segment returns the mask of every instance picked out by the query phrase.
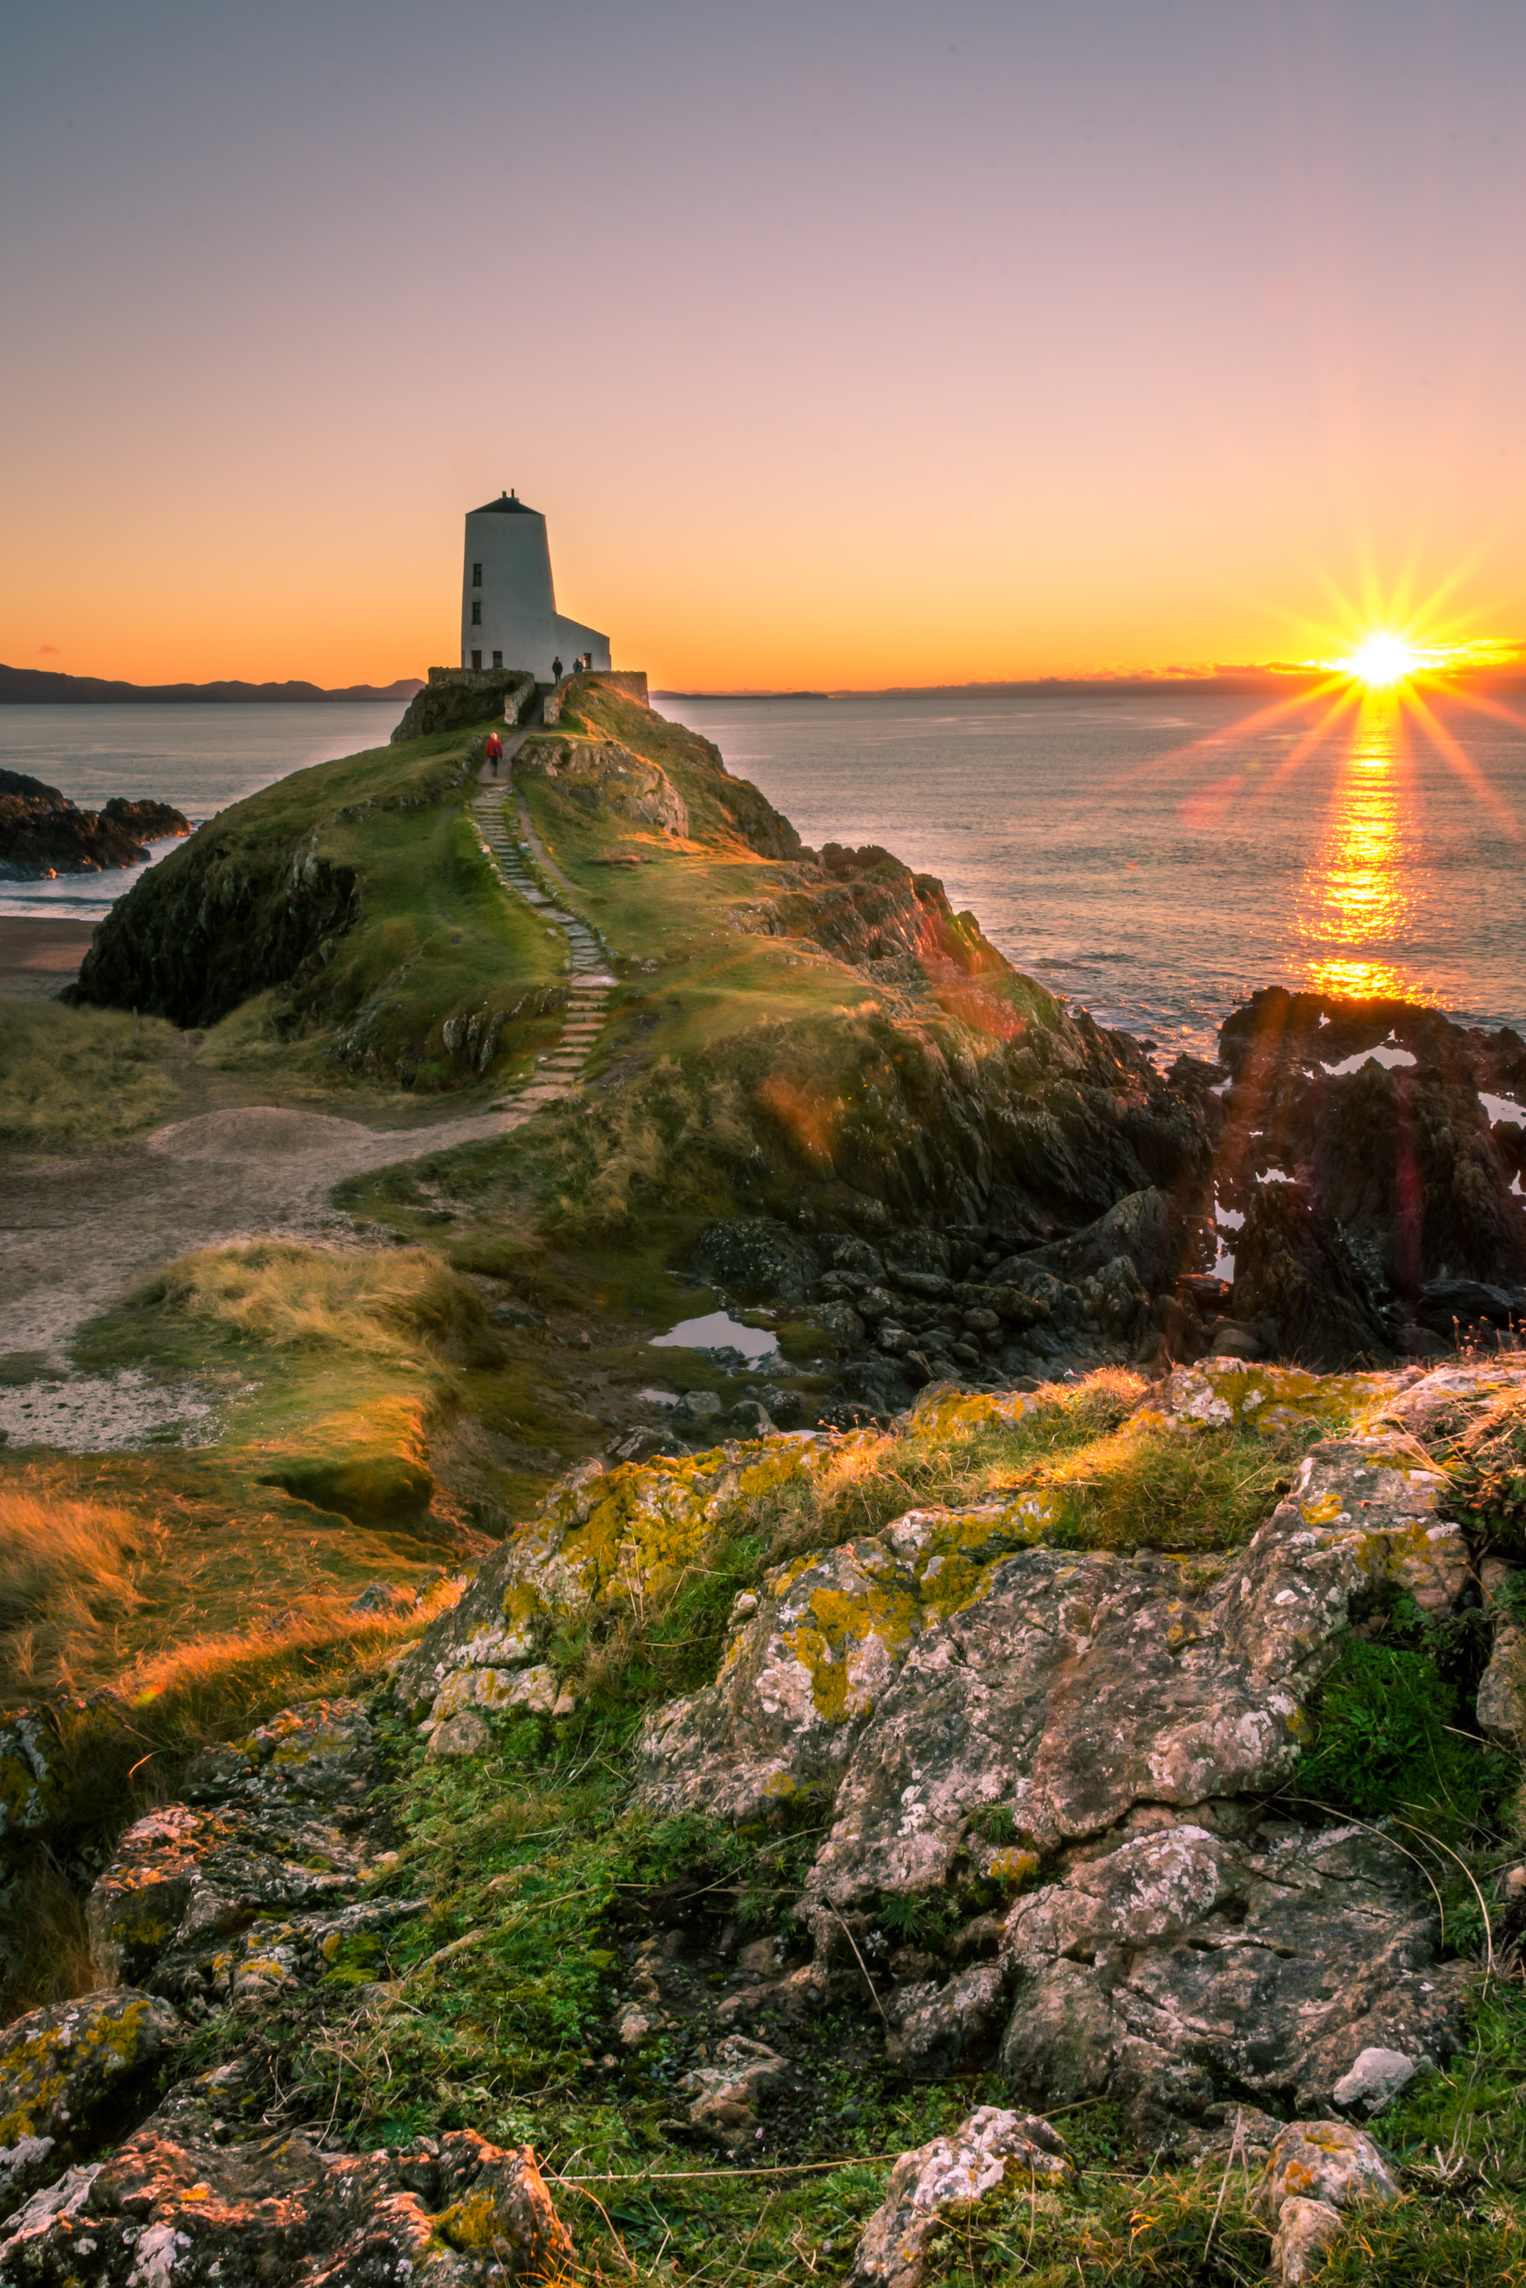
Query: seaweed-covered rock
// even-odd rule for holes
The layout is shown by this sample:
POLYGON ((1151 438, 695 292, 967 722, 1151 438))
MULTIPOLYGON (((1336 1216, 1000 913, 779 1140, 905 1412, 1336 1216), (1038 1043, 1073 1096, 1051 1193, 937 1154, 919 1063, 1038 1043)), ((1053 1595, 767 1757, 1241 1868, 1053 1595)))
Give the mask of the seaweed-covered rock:
POLYGON ((571 2269, 575 2253, 529 2149, 501 2150, 470 2131, 452 2131, 404 2149, 350 2155, 325 2152, 301 2135, 249 2143, 220 2143, 209 2124, 172 2107, 151 2119, 108 2160, 71 2171, 12 2215, 0 2248, 0 2288, 74 2288, 81 2281, 185 2284, 185 2288, 279 2280, 308 2288, 364 2288, 405 2280, 435 2288, 556 2279, 571 2269))
POLYGON ((945 2223, 966 2217, 1003 2188, 1021 2195, 1063 2183, 1071 2167, 1065 2143, 1045 2119, 987 2106, 977 2109, 953 2133, 900 2156, 894 2167, 885 2200, 864 2229, 848 2277, 847 2288, 921 2288, 930 2241, 945 2223))
POLYGON ((113 1988, 33 2011, 0 2032, 0 2147, 9 2148, 13 2170, 21 2158, 15 2150, 25 2140, 75 2143, 159 2062, 180 2031, 175 2012, 162 2000, 129 1988, 113 1988))

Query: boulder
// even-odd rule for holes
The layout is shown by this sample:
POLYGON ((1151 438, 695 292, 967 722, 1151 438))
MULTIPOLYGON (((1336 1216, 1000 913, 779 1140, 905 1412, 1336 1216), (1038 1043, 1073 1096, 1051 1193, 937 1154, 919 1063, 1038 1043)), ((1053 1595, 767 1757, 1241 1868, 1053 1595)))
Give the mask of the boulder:
POLYGON ((1325 2254, 1342 2227, 1340 2212, 1328 2202, 1291 2196, 1283 2201, 1270 2253, 1271 2273, 1283 2288, 1300 2288, 1316 2274, 1325 2254))
POLYGON ((1400 2187, 1377 2145, 1363 2132, 1340 2120, 1309 2120, 1290 2124, 1277 2140, 1269 2156, 1262 2194, 1264 2205, 1275 2214, 1289 2197, 1322 2201, 1339 2210, 1368 2203, 1388 2206, 1400 2198, 1400 2187))
POLYGON ((1100 1857, 1076 1859, 1063 1879, 1018 1900, 1008 1918, 1004 1944, 1018 1983, 1000 2059, 1015 2097, 1052 2106, 1108 2093, 1144 2125, 1162 2117, 1202 2115, 1222 2085, 1308 2107, 1326 2104, 1354 2051, 1404 2044, 1406 2051, 1455 2046, 1474 1972, 1435 1960, 1438 1936, 1430 1899, 1403 1849, 1381 1836, 1352 1826, 1312 1833, 1270 1820, 1235 1842, 1194 1821, 1137 1834, 1100 1857))
POLYGON ((700 1233, 694 1247, 694 1265, 697 1272, 729 1296, 747 1303, 771 1299, 789 1303, 804 1302, 819 1276, 820 1264, 811 1243, 784 1225, 770 1218, 745 1218, 708 1225, 700 1233))
POLYGON ((1345 2107, 1362 2106, 1369 2117, 1382 2110, 1415 2077, 1420 2062, 1403 2052, 1369 2046, 1361 2051, 1350 2070, 1334 2084, 1332 2093, 1335 2103, 1345 2107))
POLYGON ((82 2279, 194 2288, 269 2280, 306 2288, 361 2288, 404 2280, 437 2288, 560 2278, 575 2264, 575 2254, 529 2148, 503 2150, 469 2131, 451 2131, 404 2148, 353 2155, 323 2151, 301 2134, 246 2143, 220 2143, 204 2108, 170 2104, 105 2162, 74 2170, 12 2215, 0 2246, 0 2288, 75 2288, 82 2279))
POLYGON ((863 2230, 845 2288, 919 2288, 925 2275, 930 2241, 947 2223, 964 2220, 999 2192, 1026 2197, 1035 2186, 1053 2187, 1063 2183, 1072 2168, 1063 2140, 1044 2119, 984 2105, 968 2116, 956 2131, 900 2156, 892 2172, 885 2200, 863 2230))
POLYGON ((790 2089, 794 2079, 787 2061, 766 2045, 737 2034, 729 2034, 717 2045, 713 2062, 687 2075, 685 2089, 695 2093, 688 2109, 688 2121, 726 2151, 737 2151, 752 2143, 757 2127, 757 2106, 762 2097, 790 2089))
POLYGON ((0 2147, 7 2149, 0 2166, 14 2184, 45 2160, 35 2149, 39 2143, 77 2144, 164 2056, 181 2032, 176 2015, 162 1999, 120 1986, 30 2012, 0 2033, 0 2147))
POLYGON ((551 1714, 560 1694, 555 1672, 545 1663, 522 1669, 462 1668, 447 1678, 432 1704, 431 1717, 437 1723, 451 1720, 463 1710, 475 1708, 479 1714, 519 1711, 535 1714, 551 1714))
POLYGON ((474 1758, 489 1753, 493 1747, 492 1735, 481 1717, 472 1710, 464 1710, 439 1722, 431 1733, 427 1754, 434 1759, 456 1758, 461 1759, 474 1758))

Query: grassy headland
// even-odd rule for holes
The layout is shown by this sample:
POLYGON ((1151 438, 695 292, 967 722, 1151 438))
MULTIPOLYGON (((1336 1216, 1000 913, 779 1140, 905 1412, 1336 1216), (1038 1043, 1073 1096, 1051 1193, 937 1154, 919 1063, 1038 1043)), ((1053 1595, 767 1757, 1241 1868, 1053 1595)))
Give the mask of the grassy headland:
MULTIPOLYGON (((715 1305, 699 1234, 718 1218, 764 1217, 787 1238, 959 1226, 975 1263, 1076 1227, 1194 1161, 1196 1131, 1142 1059, 1013 973, 937 889, 877 851, 813 854, 704 741, 585 679, 514 770, 544 853, 613 951, 617 983, 583 1091, 513 1129, 348 1182, 348 1234, 264 1236, 182 1254, 82 1330, 79 1368, 197 1385, 216 1402, 209 1443, 64 1458, 39 1446, 0 1450, 0 1700, 46 1704, 71 1775, 74 1825, 14 1861, 0 1916, 9 2013, 91 1982, 79 1902, 125 1817, 175 1792, 189 1754, 295 1700, 338 1689, 371 1694, 400 1854, 373 1892, 426 1904, 338 1949, 316 1988, 213 2015, 195 2034, 194 2062, 253 2058, 291 2112, 368 2147, 458 2125, 539 2147, 596 2274, 671 2283, 838 2280, 895 2155, 1009 2092, 988 2067, 922 2078, 886 2060, 873 1985, 789 2033, 801 2091, 770 2116, 765 2158, 717 2163, 682 2117, 703 2046, 686 2019, 630 2045, 616 2031, 638 1951, 667 1944, 682 1891, 696 1985, 730 1987, 741 1946, 802 1947, 792 1910, 826 1813, 813 1796, 741 1827, 633 1807, 640 1726, 660 1704, 715 1678, 737 1608, 803 1555, 871 1538, 912 1509, 987 1510, 1028 1502, 1034 1547, 1161 1556, 1189 1599, 1206 1593, 1284 1493, 1311 1438, 1345 1427, 1351 1406, 1190 1427, 1135 1421, 1146 1381, 1128 1364, 1050 1382, 1020 1415, 928 1404, 886 1430, 675 1457, 660 1475, 611 1470, 612 1499, 667 1521, 732 1469, 695 1549, 643 1594, 567 1620, 545 1650, 566 1714, 494 1714, 490 1752, 463 1764, 430 1756, 383 1689, 392 1657, 455 1597, 461 1572, 524 1527, 550 1483, 657 1413, 639 1394, 653 1380, 738 1400, 752 1379, 705 1355, 650 1349, 652 1333, 715 1305)), ((563 941, 490 874, 471 815, 473 736, 460 733, 317 766, 226 812, 144 880, 91 956, 79 1008, 42 1019, 73 1059, 147 1041, 110 1118, 120 1131, 165 1115, 153 1076, 180 1026, 208 1083, 394 1122, 423 1096, 473 1110, 527 1071, 561 1022, 563 941)), ((1459 1954, 1494 1943, 1472 1904, 1519 1847, 1506 1758, 1477 1735, 1478 1621, 1436 1623, 1401 1601, 1366 1614, 1311 1704, 1310 1766, 1336 1815, 1405 1811, 1459 1954)), ((1083 2099, 1061 2123, 1080 2165, 1068 2192, 998 2203, 934 2250, 930 2280, 1237 2284, 1264 2274, 1271 2227, 1223 2158, 1162 2166, 1111 2102, 1083 2099)), ((1461 2059, 1407 2091, 1383 2132, 1409 2169, 1406 2201, 1341 2240, 1328 2280, 1521 2280, 1525 2013, 1513 1973, 1486 1985, 1461 2059)), ((1521 1426, 1501 1415, 1486 1438, 1430 1458, 1517 1555, 1521 1426)), ((769 1314, 807 1414, 828 1397, 840 1336, 827 1309, 786 1301, 769 1314)), ((935 1899, 887 1902, 885 1944, 934 1959, 953 1929, 935 1899)), ((19 1141, 99 1141, 62 1092, 19 1141)), ((998 1914, 1031 1873, 992 1877, 983 1911, 998 1914)))

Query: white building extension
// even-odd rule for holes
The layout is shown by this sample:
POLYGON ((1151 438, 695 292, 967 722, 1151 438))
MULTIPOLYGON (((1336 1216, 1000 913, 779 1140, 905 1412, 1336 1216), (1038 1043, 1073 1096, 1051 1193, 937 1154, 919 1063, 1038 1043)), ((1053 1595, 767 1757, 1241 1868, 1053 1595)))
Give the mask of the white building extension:
POLYGON ((550 682, 555 658, 569 671, 587 654, 594 669, 611 668, 609 636, 556 612, 545 518, 508 492, 465 516, 461 666, 476 669, 525 669, 542 682, 550 682))

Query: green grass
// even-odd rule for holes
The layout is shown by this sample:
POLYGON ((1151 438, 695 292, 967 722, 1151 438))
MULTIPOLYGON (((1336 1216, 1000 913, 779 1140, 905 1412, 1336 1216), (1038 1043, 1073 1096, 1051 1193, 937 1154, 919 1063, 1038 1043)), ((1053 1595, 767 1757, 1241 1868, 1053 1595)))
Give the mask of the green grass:
MULTIPOLYGON (((599 1641, 573 1630, 550 1653, 582 1695, 572 1719, 494 1718, 495 1753, 472 1766, 425 1759, 421 1742, 381 1698, 372 1703, 394 1773, 381 1808, 400 1836, 400 1858, 373 1889, 427 1901, 411 1920, 341 1951, 321 1988, 258 2017, 225 2016, 197 2030, 193 2056, 262 2059, 286 2100, 362 2149, 464 2124, 503 2143, 534 2142, 592 2275, 707 2286, 839 2281, 897 2153, 955 2126, 975 2103, 1007 2101, 994 2075, 912 2086, 884 2061, 869 1998, 853 1997, 776 2038, 805 2078, 806 2095, 769 2110, 761 2174, 751 2174, 675 2134, 698 2051, 683 2023, 630 2052, 611 2023, 627 1992, 629 1951, 679 1884, 693 1928, 799 1941, 791 1909, 819 1840, 820 1807, 799 1806, 790 1825, 731 1828, 697 1817, 657 1822, 630 1809, 630 1744, 646 1710, 712 1675, 732 1599, 783 1553, 873 1531, 910 1505, 971 1502, 1037 1482, 1065 1490, 1056 1537, 1107 1547, 1209 1548, 1244 1538, 1271 1505, 1290 1456, 1235 1432, 1161 1440, 1121 1430, 1138 1384, 1114 1372, 1050 1393, 1018 1423, 848 1441, 816 1477, 719 1519, 714 1543, 669 1595, 599 1641)), ((1063 2117, 1079 2166, 1063 2195, 1001 2194, 934 2244, 928 2288, 1081 2280, 1126 2288, 1229 2288, 1264 2278, 1272 2229, 1238 2168, 1176 2165, 1133 2144, 1105 2104, 1063 2117)), ((1402 2207, 1353 2219, 1323 2277, 1362 2283, 1520 2280, 1526 2011, 1519 1986, 1498 1980, 1485 1996, 1466 2052, 1415 2086, 1377 2131, 1408 2171, 1402 2207)), ((1428 1680, 1464 1693, 1470 1650, 1395 1608, 1391 1651, 1425 1662, 1388 1696, 1407 1724, 1382 1783, 1398 1787, 1455 1705, 1428 1680)), ((1338 1670, 1324 1700, 1319 1746, 1342 1742, 1354 1787, 1373 1751, 1362 1685, 1338 1670)), ((576 1266, 527 1243, 493 1262, 546 1299, 579 1291, 576 1266)), ((912 1917, 897 1939, 937 1938, 912 1917)))
MULTIPOLYGON (((309 836, 320 856, 354 870, 361 884, 360 919, 315 977, 259 995, 212 1030, 201 1059, 229 1071, 298 1070, 312 1085, 354 1081, 426 1092, 470 1088, 484 1077, 479 1060, 446 1046, 443 1029, 451 1018, 481 1019, 483 1035, 501 1018, 488 1068, 497 1089, 556 1035, 565 948, 521 901, 505 892, 480 847, 465 796, 431 751, 439 740, 318 767, 327 777, 306 787, 309 836), (418 804, 347 818, 339 814, 354 804, 352 761, 375 769, 379 797, 418 804)), ((301 783, 316 777, 304 772, 265 794, 284 796, 271 821, 259 810, 266 796, 252 797, 243 829, 256 841, 281 834, 301 783)), ((458 767, 464 741, 445 757, 458 767)))
POLYGON ((172 1118, 181 1098, 173 1071, 185 1056, 175 1029, 160 1020, 111 1011, 68 1008, 60 1003, 6 998, 0 1005, 0 1145, 35 1151, 95 1148, 172 1118))

